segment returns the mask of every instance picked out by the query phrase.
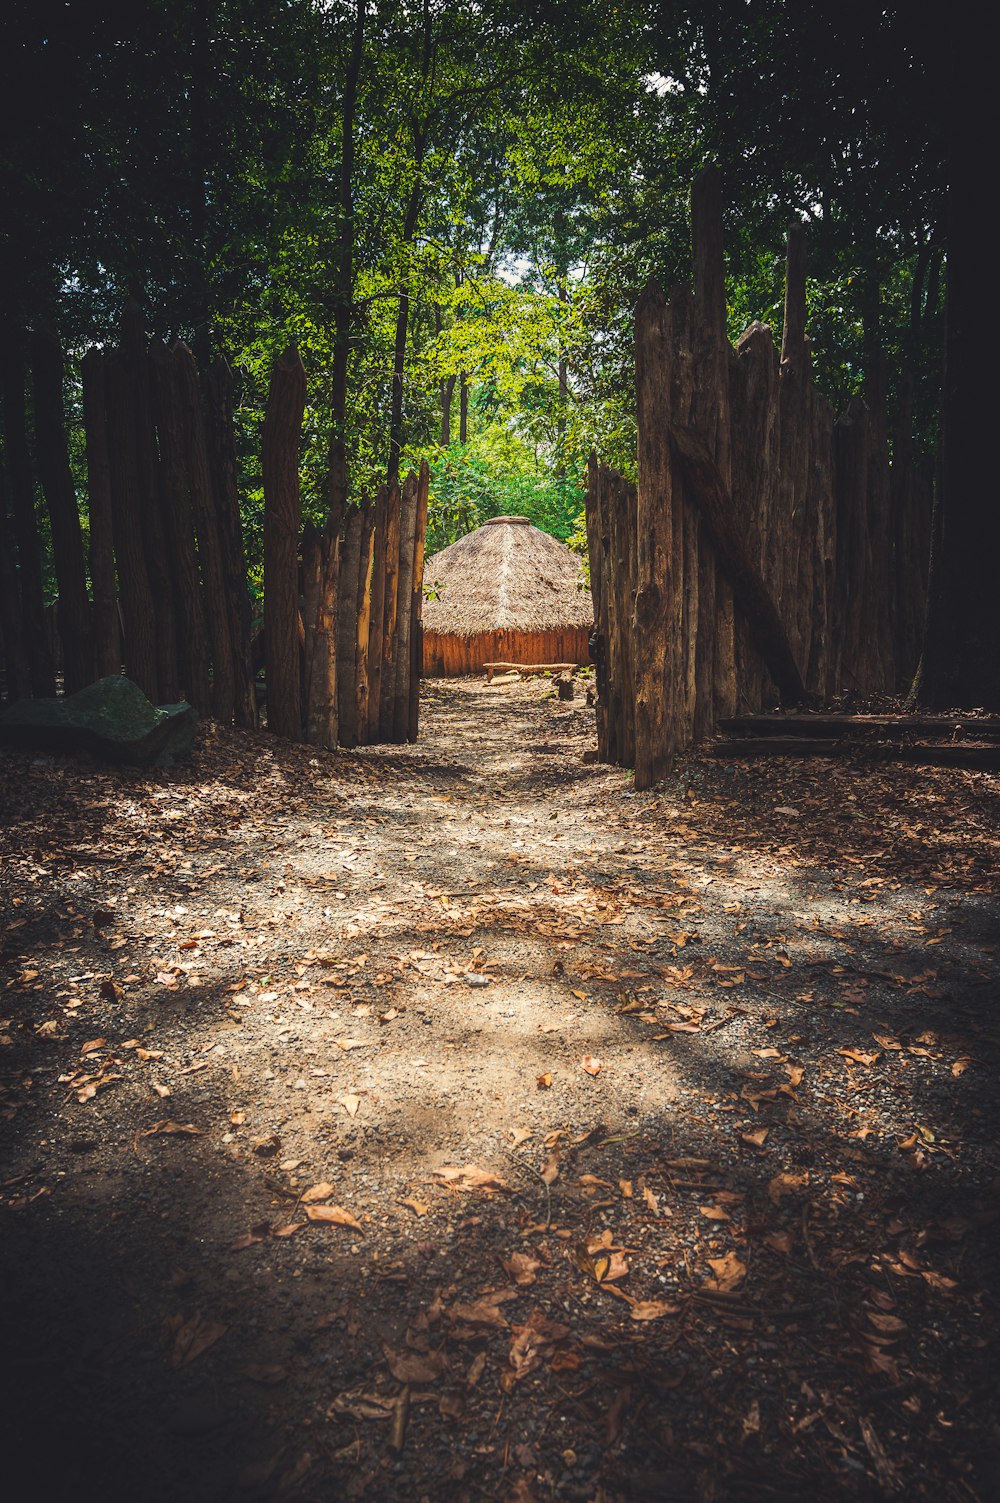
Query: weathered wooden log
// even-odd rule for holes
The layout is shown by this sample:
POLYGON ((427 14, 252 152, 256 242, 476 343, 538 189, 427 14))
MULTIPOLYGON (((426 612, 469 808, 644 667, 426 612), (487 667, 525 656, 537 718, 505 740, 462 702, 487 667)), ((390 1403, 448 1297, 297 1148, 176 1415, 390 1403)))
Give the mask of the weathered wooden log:
POLYGON ((35 508, 34 487, 28 439, 25 394, 26 363, 24 331, 17 328, 5 327, 0 342, 0 377, 2 381, 4 449, 12 512, 12 533, 17 549, 18 577, 22 618, 22 639, 28 660, 32 693, 36 696, 52 696, 55 692, 55 673, 46 630, 42 567, 42 551, 35 508))
POLYGON ((74 693, 95 678, 91 613, 88 595, 80 515, 69 458, 64 414, 62 346, 53 329, 43 326, 35 332, 31 344, 37 470, 50 516, 54 564, 58 588, 58 625, 62 648, 65 693, 74 693))
POLYGON ((137 508, 145 553, 146 569, 155 615, 155 652, 159 702, 176 703, 180 697, 180 683, 175 596, 167 542, 167 533, 153 420, 151 382, 147 338, 141 311, 135 299, 129 298, 122 314, 120 350, 129 383, 127 397, 129 418, 133 425, 135 476, 137 508))
POLYGON ((373 545, 372 585, 369 624, 368 657, 368 729, 367 742, 371 745, 379 740, 382 669, 382 652, 385 592, 384 547, 388 513, 388 488, 384 485, 379 488, 376 499, 373 545))
POLYGON ((262 439, 262 462, 264 493, 264 623, 267 683, 267 716, 269 729, 290 740, 301 740, 303 728, 299 639, 298 543, 301 514, 298 462, 300 434, 306 399, 306 374, 296 347, 291 346, 276 360, 272 371, 262 439))
POLYGON ((121 631, 116 590, 110 460, 108 449, 107 400, 107 361, 103 351, 92 347, 83 357, 81 368, 87 471, 89 538, 89 566, 93 596, 93 627, 95 670, 98 679, 118 673, 122 665, 121 631))
POLYGON ((202 406, 197 367, 191 349, 179 342, 172 351, 181 419, 186 439, 186 464, 188 485, 197 536, 213 669, 212 704, 214 717, 225 725, 231 723, 235 714, 236 689, 233 642, 225 561, 202 406))
POLYGON ((337 607, 337 643, 336 662, 338 717, 338 743, 347 747, 355 747, 359 739, 356 722, 356 666, 359 568, 363 514, 361 508, 355 507, 347 512, 341 560, 339 596, 337 607))
POLYGON ((840 737, 818 738, 768 736, 759 738, 746 737, 717 743, 711 748, 713 756, 736 760, 784 756, 807 757, 842 757, 855 756, 874 760, 901 761, 919 764, 997 770, 1000 766, 1000 746, 956 743, 933 743, 878 741, 854 741, 840 737))
POLYGON ((421 464, 418 480, 417 509, 414 532, 414 553, 411 600, 410 654, 411 662, 410 672, 407 735, 409 742, 416 742, 419 731, 419 712, 421 680, 423 672, 423 586, 430 478, 428 462, 424 460, 421 464))
POLYGON ((603 762, 610 761, 607 691, 607 645, 608 631, 607 608, 607 543, 601 527, 600 472, 596 455, 592 452, 589 458, 585 499, 585 509, 591 593, 594 617, 591 652, 595 665, 595 703, 598 758, 603 762))
POLYGON ((905 714, 901 715, 881 714, 862 715, 811 712, 798 715, 748 715, 719 720, 719 731, 756 736, 848 737, 856 739, 867 734, 884 739, 912 736, 987 740, 1000 739, 1000 716, 962 716, 905 714))
POLYGON ((177 367, 170 350, 163 343, 153 343, 149 352, 153 406, 159 453, 159 479, 169 562, 179 619, 178 652, 182 689, 185 698, 206 718, 212 711, 209 644, 187 469, 187 439, 177 378, 177 367))
POLYGON ((375 502, 363 502, 361 536, 358 560, 357 585, 357 614, 354 668, 354 712, 357 740, 359 744, 367 744, 369 737, 369 656, 374 552, 375 502))
POLYGON ((0 460, 0 640, 2 644, 7 701, 11 702, 31 697, 31 680, 27 657, 24 648, 19 585, 15 565, 15 558, 8 513, 8 479, 5 465, 0 460))
POLYGON ((385 535, 378 565, 384 576, 381 646, 381 674, 378 741, 385 742, 392 740, 394 707, 395 675, 397 640, 398 588, 401 495, 398 483, 392 482, 388 488, 385 535))
POLYGON ((155 704, 159 696, 155 643, 156 621, 154 602, 147 569, 146 552, 139 510, 141 505, 136 454, 136 429, 132 377, 128 362, 118 349, 106 353, 107 381, 108 448, 110 461, 114 540, 123 622, 125 672, 155 704))
POLYGON ((410 639, 412 620, 412 600, 416 521, 418 506, 418 478, 411 469, 404 482, 401 491, 399 565, 398 577, 397 638, 394 669, 392 740, 398 744, 406 741, 409 728, 409 700, 412 670, 410 639))
POLYGON ((311 618, 311 642, 307 672, 306 739, 310 744, 329 750, 336 749, 339 731, 336 680, 336 649, 337 613, 341 552, 338 521, 331 516, 317 538, 315 554, 315 608, 311 618))
POLYGON ((252 612, 247 577, 247 566, 241 516, 235 436, 232 371, 224 357, 218 356, 205 374, 204 383, 208 444, 214 487, 222 558, 231 622, 236 724, 247 727, 256 726, 256 697, 254 692, 251 641, 252 612))
POLYGON ((670 428, 670 441, 684 474, 691 495, 696 502, 709 530, 718 557, 730 580, 737 604, 746 617, 755 643, 783 697, 790 702, 803 702, 808 696, 785 629, 774 603, 750 556, 746 541, 736 527, 731 498, 701 435, 690 429, 677 426, 670 428))
POLYGON ((669 449, 663 438, 669 426, 669 391, 664 377, 667 331, 667 309, 657 284, 648 283, 636 309, 635 349, 638 433, 637 525, 636 529, 635 666, 636 739, 635 780, 637 789, 646 789, 662 779, 671 767, 674 751, 675 685, 667 671, 668 632, 674 617, 674 494, 669 449))

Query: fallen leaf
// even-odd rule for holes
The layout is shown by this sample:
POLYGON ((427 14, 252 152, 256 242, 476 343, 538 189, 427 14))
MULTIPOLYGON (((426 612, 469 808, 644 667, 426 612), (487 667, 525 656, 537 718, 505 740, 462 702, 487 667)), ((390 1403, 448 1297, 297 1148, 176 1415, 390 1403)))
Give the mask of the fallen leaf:
POLYGON ((770 1127, 761 1127, 740 1133, 741 1140, 748 1145, 756 1149, 762 1149, 770 1131, 770 1127))
POLYGON ((514 1251, 508 1259, 502 1260, 503 1266, 515 1283, 524 1286, 532 1284, 536 1281, 535 1274, 542 1265, 541 1261, 524 1252, 514 1251))
POLYGON ((553 1081, 552 1074, 547 1072, 536 1077, 536 1085, 539 1090, 545 1090, 551 1088, 553 1081))
POLYGON ((796 1191, 808 1184, 809 1177, 807 1172, 798 1173, 782 1172, 773 1177, 768 1184, 768 1195, 773 1204, 779 1205, 783 1197, 796 1191))
POLYGON ((594 1057, 588 1055, 581 1059, 580 1063, 585 1072, 593 1077, 599 1074, 602 1067, 601 1061, 594 1057))
POLYGON ((636 1300, 631 1302, 630 1317, 634 1321, 646 1322, 662 1318, 667 1315, 678 1313, 680 1307, 663 1300, 636 1300))
POLYGON ((445 1167, 433 1170, 434 1177, 454 1188, 464 1190, 482 1189, 489 1192, 504 1191, 509 1187, 499 1177, 472 1164, 468 1164, 461 1168, 445 1167))
POLYGON ((854 1048, 840 1047, 836 1052, 840 1055, 855 1063, 868 1067, 874 1064, 880 1057, 880 1052, 868 1053, 854 1048))
POLYGON ((351 1118, 356 1116, 361 1103, 361 1098, 354 1094, 348 1094, 338 1099, 340 1103, 351 1118))
POLYGON ((302 1204, 309 1205, 326 1199, 334 1192, 334 1185, 328 1182, 320 1182, 307 1189, 300 1197, 302 1204))
POLYGON ((955 1060, 951 1067, 951 1072, 952 1076, 957 1078, 963 1075, 972 1062, 971 1056, 964 1056, 955 1060))
POLYGON ((428 1212, 429 1208, 427 1204, 422 1202, 415 1198, 407 1197, 402 1199, 400 1203, 413 1211, 417 1216, 425 1216, 428 1212))
POLYGON ((447 1368, 447 1360, 442 1352, 423 1354, 412 1352, 396 1352, 383 1342, 383 1349, 387 1363, 392 1374, 399 1382, 409 1384, 428 1384, 437 1380, 447 1368))
POLYGON ((728 1221, 731 1219, 726 1211, 719 1207, 715 1206, 700 1206, 699 1211, 701 1215, 710 1220, 721 1221, 728 1221))
POLYGON ((735 1252, 731 1252, 718 1259, 706 1259, 713 1272, 714 1277, 707 1281, 707 1286, 721 1292, 730 1292, 742 1284, 747 1272, 747 1265, 742 1262, 735 1252))
POLYGON ((558 1178, 560 1170, 560 1156, 558 1148, 554 1148, 548 1156, 542 1168, 539 1172, 542 1179, 546 1185, 551 1186, 558 1178))
POLYGON ((306 1207, 307 1218, 311 1221, 317 1221, 329 1224, 351 1227, 359 1231, 363 1230, 360 1224, 350 1212, 338 1206, 316 1205, 310 1205, 306 1207))
POLYGON ((208 1320, 198 1312, 176 1330, 171 1359, 173 1366, 178 1367, 189 1365, 219 1340, 226 1332, 227 1328, 224 1324, 208 1320))

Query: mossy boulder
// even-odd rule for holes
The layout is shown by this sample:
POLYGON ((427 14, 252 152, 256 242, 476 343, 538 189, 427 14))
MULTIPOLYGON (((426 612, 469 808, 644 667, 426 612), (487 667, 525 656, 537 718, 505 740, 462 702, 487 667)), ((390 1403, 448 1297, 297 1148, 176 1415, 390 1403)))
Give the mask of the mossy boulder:
POLYGON ((108 676, 67 697, 19 701, 0 710, 0 744, 16 748, 37 750, 63 756, 86 752, 103 761, 140 766, 166 766, 191 753, 198 717, 194 707, 185 702, 156 708, 133 681, 121 676, 108 676))

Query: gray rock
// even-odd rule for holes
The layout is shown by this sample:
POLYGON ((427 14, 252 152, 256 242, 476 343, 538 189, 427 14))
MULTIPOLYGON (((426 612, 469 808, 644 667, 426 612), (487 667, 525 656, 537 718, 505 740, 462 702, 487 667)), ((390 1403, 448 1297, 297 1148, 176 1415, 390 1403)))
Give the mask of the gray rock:
POLYGON ((108 676, 67 697, 19 701, 0 710, 0 744, 19 749, 39 750, 63 756, 87 752, 103 761, 141 766, 169 766, 176 759, 191 754, 198 717, 194 707, 185 702, 155 708, 132 680, 119 676, 108 676))

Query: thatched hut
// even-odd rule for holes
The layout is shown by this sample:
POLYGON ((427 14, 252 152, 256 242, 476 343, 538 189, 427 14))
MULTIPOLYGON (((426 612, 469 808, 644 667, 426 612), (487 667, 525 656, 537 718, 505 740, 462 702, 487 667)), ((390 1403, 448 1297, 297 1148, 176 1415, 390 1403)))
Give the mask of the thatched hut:
POLYGON ((425 591, 431 592, 424 605, 423 665, 426 676, 455 676, 481 672, 485 662, 544 663, 586 663, 593 618, 591 595, 585 584, 580 559, 555 538, 531 525, 525 517, 499 516, 429 559, 425 566, 425 591))

